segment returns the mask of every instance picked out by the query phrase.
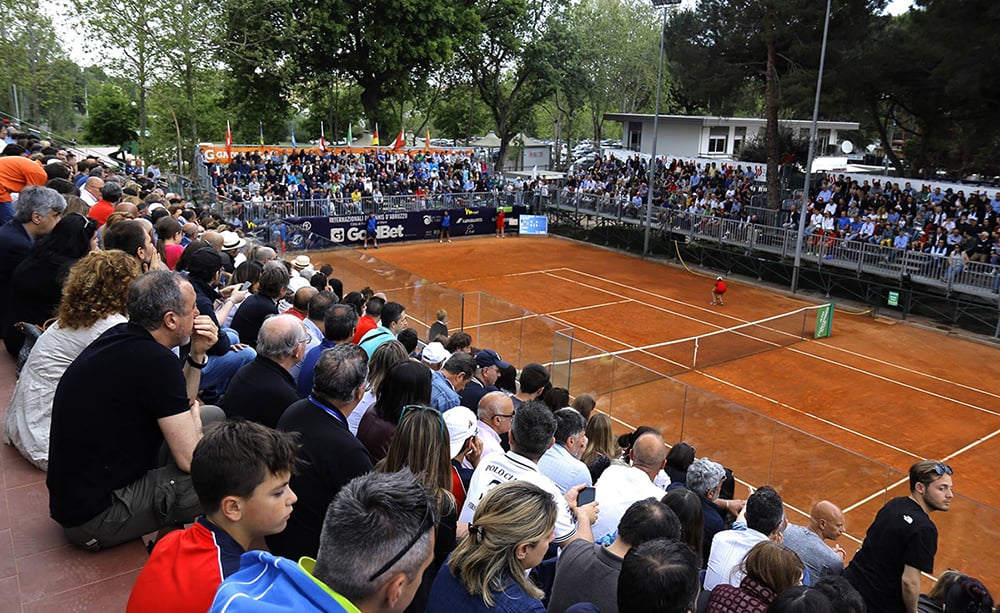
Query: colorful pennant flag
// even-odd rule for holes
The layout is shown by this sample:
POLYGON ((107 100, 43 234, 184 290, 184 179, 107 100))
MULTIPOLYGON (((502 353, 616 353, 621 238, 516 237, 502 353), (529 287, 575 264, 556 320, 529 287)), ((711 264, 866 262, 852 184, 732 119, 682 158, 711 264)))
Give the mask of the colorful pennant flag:
POLYGON ((395 151, 401 149, 405 146, 405 139, 404 128, 401 129, 394 142, 393 141, 392 149, 395 151))
POLYGON ((290 122, 291 130, 291 145, 293 149, 297 147, 296 139, 294 129, 294 122, 290 122))
POLYGON ((228 163, 232 163, 232 136, 230 124, 229 120, 227 120, 227 125, 225 145, 226 146, 227 160, 228 163))
POLYGON ((321 126, 320 145, 320 149, 325 152, 326 148, 325 137, 324 124, 321 120, 321 126))
POLYGON ((259 121, 259 137, 261 149, 265 146, 264 138, 263 127, 262 121, 259 121))
POLYGON ((377 147, 379 146, 379 140, 378 129, 377 124, 376 124, 372 139, 372 146, 377 147))
POLYGON ((352 135, 352 126, 350 122, 349 122, 348 126, 347 137, 347 146, 349 149, 352 145, 353 138, 352 135))

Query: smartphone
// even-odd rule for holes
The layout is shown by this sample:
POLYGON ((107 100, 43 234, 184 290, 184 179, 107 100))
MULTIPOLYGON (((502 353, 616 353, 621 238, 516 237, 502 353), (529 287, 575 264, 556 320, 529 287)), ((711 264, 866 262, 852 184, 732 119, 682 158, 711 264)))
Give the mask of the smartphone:
POLYGON ((240 291, 246 291, 250 288, 251 284, 251 282, 247 281, 240 286, 240 291))
POLYGON ((578 493, 577 502, 577 506, 584 506, 595 501, 596 493, 596 489, 593 487, 585 487, 578 493))

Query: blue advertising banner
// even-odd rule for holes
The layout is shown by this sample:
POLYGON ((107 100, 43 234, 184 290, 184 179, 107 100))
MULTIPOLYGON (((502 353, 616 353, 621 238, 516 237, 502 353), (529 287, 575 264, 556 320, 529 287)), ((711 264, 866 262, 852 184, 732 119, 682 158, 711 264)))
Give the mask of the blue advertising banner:
MULTIPOLYGON (((367 216, 362 214, 331 217, 293 217, 274 220, 265 227, 256 228, 266 242, 274 242, 280 237, 287 250, 320 249, 361 244, 364 238, 367 216)), ((386 212, 377 216, 377 239, 381 242, 396 242, 426 239, 435 239, 439 236, 444 210, 386 212)), ((496 227, 497 210, 491 207, 473 208, 461 208, 449 209, 451 216, 451 236, 456 237, 494 234, 496 227)), ((511 215, 524 217, 528 207, 517 205, 512 207, 511 215)))
POLYGON ((547 224, 548 220, 546 216, 538 215, 519 215, 519 234, 524 235, 548 235, 547 224))

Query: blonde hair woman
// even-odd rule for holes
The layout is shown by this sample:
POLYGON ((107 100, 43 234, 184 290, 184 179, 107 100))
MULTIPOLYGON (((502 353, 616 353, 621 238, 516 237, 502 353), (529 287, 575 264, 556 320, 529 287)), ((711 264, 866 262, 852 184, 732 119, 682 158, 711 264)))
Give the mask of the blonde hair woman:
POLYGON ((557 508, 552 495, 533 484, 522 481, 512 481, 495 486, 485 495, 477 508, 468 534, 456 548, 447 564, 440 569, 431 590, 427 613, 443 613, 491 611, 545 613, 540 598, 545 594, 527 578, 527 571, 541 563, 553 539, 557 508))

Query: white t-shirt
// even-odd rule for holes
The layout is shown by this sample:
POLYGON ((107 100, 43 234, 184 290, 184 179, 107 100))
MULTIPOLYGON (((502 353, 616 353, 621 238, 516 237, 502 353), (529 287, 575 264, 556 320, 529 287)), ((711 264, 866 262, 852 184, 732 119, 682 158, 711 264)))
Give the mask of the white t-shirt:
POLYGON ((487 459, 482 460, 471 478, 465 503, 459 517, 459 521, 465 523, 473 523, 475 509, 483 497, 493 486, 512 481, 525 481, 538 486, 552 495, 558 509, 555 527, 555 543, 560 544, 573 538, 577 530, 576 520, 565 499, 554 482, 540 472, 536 464, 530 460, 509 450, 506 454, 493 454, 487 459))

